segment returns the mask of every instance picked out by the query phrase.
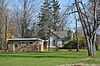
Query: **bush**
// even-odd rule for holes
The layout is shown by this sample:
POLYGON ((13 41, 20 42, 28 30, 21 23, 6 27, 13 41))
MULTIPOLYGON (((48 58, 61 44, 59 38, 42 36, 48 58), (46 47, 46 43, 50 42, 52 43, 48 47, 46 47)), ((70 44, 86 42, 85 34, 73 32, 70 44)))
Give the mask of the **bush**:
POLYGON ((76 49, 77 45, 78 44, 74 41, 69 41, 68 43, 64 44, 65 45, 61 48, 64 49, 76 49))

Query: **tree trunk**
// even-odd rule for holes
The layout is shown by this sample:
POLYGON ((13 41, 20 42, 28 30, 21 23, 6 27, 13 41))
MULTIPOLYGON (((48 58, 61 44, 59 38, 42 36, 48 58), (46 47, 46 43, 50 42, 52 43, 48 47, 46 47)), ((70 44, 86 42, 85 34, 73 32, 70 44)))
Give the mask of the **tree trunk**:
POLYGON ((96 53, 96 48, 95 44, 96 46, 95 40, 96 42, 96 33, 93 37, 89 38, 87 38, 87 43, 88 49, 87 47, 88 51, 88 56, 95 57, 96 53))
POLYGON ((79 52, 79 43, 77 43, 77 47, 76 51, 79 52))
POLYGON ((96 49, 98 52, 99 49, 98 44, 96 44, 96 49))
POLYGON ((50 38, 49 36, 48 47, 48 51, 50 51, 50 38))
POLYGON ((58 49, 57 40, 57 38, 55 42, 56 47, 56 51, 58 51, 59 47, 58 49))
MULTIPOLYGON (((77 18, 76 21, 76 42, 77 44, 76 51, 79 52, 79 47, 78 36, 78 27, 77 18)), ((76 18, 76 17, 75 16, 75 18, 76 18)))

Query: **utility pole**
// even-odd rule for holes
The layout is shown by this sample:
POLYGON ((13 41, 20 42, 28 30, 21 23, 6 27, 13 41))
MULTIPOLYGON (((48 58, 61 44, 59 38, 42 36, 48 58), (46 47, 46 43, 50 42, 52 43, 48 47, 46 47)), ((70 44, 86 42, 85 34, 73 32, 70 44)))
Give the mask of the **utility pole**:
MULTIPOLYGON (((79 52, 79 45, 78 32, 78 21, 77 14, 75 13, 74 12, 78 12, 77 11, 75 7, 73 10, 73 11, 76 24, 75 22, 75 37, 76 47, 76 51, 79 52)), ((75 4, 72 5, 75 6, 75 4)))
MULTIPOLYGON (((79 52, 79 47, 78 36, 78 28, 77 17, 76 20, 76 42, 77 44, 76 49, 77 47, 76 51, 79 52)), ((76 16, 75 15, 75 17, 76 17, 76 16)))
POLYGON ((7 20, 8 22, 7 17, 6 15, 5 26, 5 43, 6 51, 8 49, 7 40, 7 20))

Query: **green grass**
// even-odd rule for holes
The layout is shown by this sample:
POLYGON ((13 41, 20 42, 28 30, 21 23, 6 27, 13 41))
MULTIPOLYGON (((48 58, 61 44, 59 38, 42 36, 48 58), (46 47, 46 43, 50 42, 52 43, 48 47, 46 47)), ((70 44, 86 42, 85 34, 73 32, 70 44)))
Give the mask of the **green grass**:
POLYGON ((51 52, 37 53, 0 53, 0 66, 57 66, 65 64, 81 63, 88 64, 99 64, 100 62, 100 51, 97 52, 97 56, 94 58, 90 58, 87 56, 87 52, 85 51, 78 52, 72 51, 73 52, 63 51, 59 51, 57 52, 51 52), (88 58, 90 59, 87 59, 88 58))

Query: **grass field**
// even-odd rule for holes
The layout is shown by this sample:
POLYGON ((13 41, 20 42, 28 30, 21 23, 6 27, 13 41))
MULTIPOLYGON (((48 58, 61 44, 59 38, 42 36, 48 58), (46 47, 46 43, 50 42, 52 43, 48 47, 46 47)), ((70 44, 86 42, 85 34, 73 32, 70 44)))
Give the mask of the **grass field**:
POLYGON ((82 63, 87 64, 100 64, 100 51, 97 52, 97 56, 95 58, 91 58, 87 56, 87 52, 85 51, 76 52, 74 51, 70 52, 66 51, 60 51, 56 52, 52 52, 38 53, 0 53, 0 66, 58 66, 66 64, 82 63))

